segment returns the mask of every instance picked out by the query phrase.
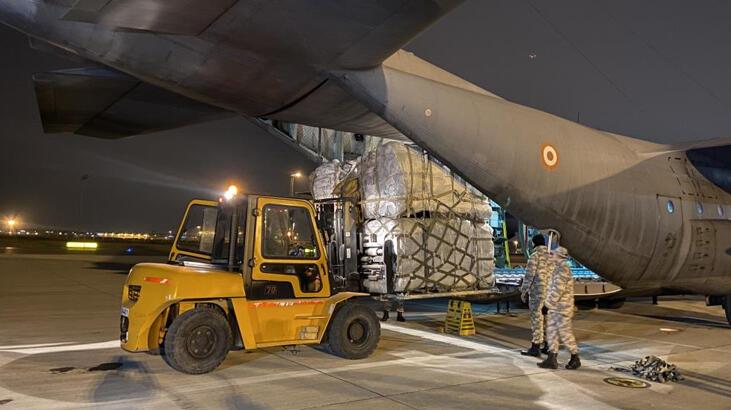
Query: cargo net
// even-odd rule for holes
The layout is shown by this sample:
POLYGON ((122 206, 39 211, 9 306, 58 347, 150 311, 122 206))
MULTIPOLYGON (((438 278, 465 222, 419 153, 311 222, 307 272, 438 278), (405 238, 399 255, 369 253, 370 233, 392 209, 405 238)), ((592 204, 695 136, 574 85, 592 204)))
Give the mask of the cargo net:
POLYGON ((364 281, 364 286, 374 293, 438 292, 466 290, 488 289, 494 287, 493 262, 492 230, 489 225, 460 218, 426 218, 422 219, 410 218, 380 218, 365 222, 363 233, 363 243, 364 253, 361 257, 364 281), (393 272, 390 287, 386 277, 387 268, 393 272))
POLYGON ((630 368, 618 367, 613 367, 609 369, 621 372, 629 373, 646 379, 652 381, 663 383, 670 381, 677 382, 685 379, 680 373, 676 366, 665 361, 655 356, 647 356, 633 363, 630 368))

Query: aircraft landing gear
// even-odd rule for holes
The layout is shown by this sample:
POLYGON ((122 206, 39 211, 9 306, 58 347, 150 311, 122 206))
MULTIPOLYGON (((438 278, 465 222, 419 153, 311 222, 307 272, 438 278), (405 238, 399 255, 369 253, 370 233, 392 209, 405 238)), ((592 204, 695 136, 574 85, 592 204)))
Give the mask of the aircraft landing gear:
POLYGON ((624 304, 626 300, 626 298, 616 298, 612 299, 599 299, 598 302, 598 307, 601 309, 617 309, 621 308, 624 304))
POLYGON ((724 297, 724 301, 723 306, 725 310, 726 317, 729 324, 730 326, 731 324, 731 295, 728 295, 724 297))

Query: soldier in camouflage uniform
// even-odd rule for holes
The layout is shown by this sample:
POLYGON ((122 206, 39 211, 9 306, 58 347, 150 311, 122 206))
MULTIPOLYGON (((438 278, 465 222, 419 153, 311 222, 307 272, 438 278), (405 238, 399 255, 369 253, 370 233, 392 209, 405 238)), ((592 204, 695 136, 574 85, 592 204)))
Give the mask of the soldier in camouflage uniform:
POLYGON ((534 247, 533 252, 529 258, 526 269, 526 273, 520 289, 521 294, 521 298, 524 303, 527 301, 529 305, 532 335, 531 348, 520 353, 528 356, 541 357, 541 352, 540 347, 544 342, 545 317, 543 311, 548 278, 553 268, 554 262, 551 257, 549 249, 545 246, 545 237, 541 234, 537 234, 532 239, 534 247))
POLYGON ((547 334, 549 350, 547 359, 537 365, 540 367, 554 369, 558 368, 557 356, 559 348, 559 340, 570 351, 571 358, 565 369, 578 369, 581 365, 578 353, 578 349, 572 328, 572 319, 574 312, 574 285, 573 276, 568 261, 568 251, 562 247, 558 247, 554 254, 556 264, 550 279, 545 304, 548 309, 547 326, 547 334))

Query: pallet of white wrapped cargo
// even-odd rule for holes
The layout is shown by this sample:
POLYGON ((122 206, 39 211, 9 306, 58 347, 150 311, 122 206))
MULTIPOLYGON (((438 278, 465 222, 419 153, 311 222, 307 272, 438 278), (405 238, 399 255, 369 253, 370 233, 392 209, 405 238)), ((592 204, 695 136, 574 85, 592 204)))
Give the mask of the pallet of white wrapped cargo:
POLYGON ((358 176, 361 189, 361 205, 366 219, 376 219, 382 217, 396 218, 414 216, 427 213, 431 216, 449 217, 456 216, 476 220, 489 219, 492 212, 489 202, 484 196, 457 178, 446 168, 416 148, 400 142, 393 141, 382 144, 361 159, 358 176))
POLYGON ((364 252, 361 258, 361 270, 363 274, 363 286, 373 293, 442 292, 464 291, 495 288, 494 267, 494 248, 492 240, 492 229, 488 224, 457 217, 451 218, 380 218, 366 221, 363 227, 363 242, 364 252), (392 273, 391 283, 389 287, 387 275, 389 269, 392 273), (386 256, 389 252, 394 256, 390 262, 386 256), (392 263, 388 270, 385 263, 392 263))

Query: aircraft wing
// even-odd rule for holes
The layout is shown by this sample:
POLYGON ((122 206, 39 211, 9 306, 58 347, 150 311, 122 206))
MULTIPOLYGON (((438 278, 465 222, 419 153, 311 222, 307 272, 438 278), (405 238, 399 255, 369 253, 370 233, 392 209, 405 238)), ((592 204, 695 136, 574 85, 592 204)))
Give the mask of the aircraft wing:
POLYGON ((113 139, 171 129, 196 123, 229 117, 235 114, 161 89, 114 70, 96 67, 64 70, 35 74, 33 78, 38 104, 44 131, 48 133, 59 133, 66 132, 95 137, 113 139))

